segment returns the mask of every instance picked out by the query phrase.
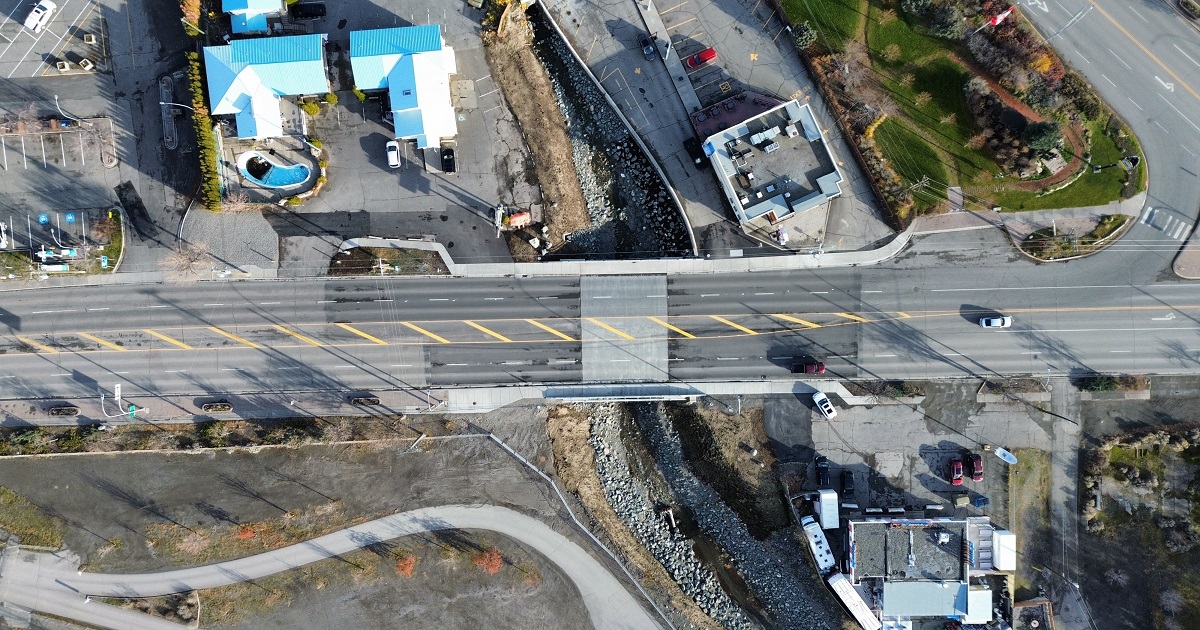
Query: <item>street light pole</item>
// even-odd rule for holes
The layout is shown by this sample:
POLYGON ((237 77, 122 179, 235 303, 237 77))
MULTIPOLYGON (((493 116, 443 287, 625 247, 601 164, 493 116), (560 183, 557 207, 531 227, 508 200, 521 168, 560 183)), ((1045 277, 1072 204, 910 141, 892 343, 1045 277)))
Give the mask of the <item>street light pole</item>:
POLYGON ((173 102, 159 101, 159 104, 165 106, 167 105, 181 107, 188 109, 194 112, 196 111, 194 107, 178 103, 173 102))
POLYGON ((54 100, 58 113, 63 117, 74 121, 81 124, 85 125, 90 128, 94 127, 94 124, 68 115, 64 113, 59 104, 58 95, 54 95, 54 100))

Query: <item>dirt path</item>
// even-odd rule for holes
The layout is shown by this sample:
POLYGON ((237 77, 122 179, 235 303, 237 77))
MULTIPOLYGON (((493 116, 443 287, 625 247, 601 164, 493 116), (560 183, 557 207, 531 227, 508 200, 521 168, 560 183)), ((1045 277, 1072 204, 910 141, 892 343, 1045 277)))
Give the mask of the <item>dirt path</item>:
POLYGON ((507 103, 518 123, 532 157, 522 173, 508 173, 509 178, 520 177, 536 181, 541 187, 545 206, 543 222, 549 227, 551 242, 562 243, 564 234, 588 227, 590 223, 580 184, 573 165, 571 144, 567 132, 566 122, 557 105, 547 72, 532 50, 532 31, 523 13, 517 9, 505 12, 504 27, 497 32, 485 33, 483 39, 486 59, 493 78, 501 88, 507 103))

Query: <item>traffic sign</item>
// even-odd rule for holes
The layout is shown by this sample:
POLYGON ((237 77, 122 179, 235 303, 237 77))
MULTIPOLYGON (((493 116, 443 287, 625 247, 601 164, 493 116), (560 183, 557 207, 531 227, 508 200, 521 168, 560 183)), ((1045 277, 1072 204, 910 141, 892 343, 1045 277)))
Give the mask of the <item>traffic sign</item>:
POLYGON ((65 219, 68 224, 73 224, 76 220, 75 213, 71 212, 67 212, 69 213, 65 213, 65 219))
POLYGON ((106 255, 102 255, 100 260, 102 269, 107 269, 108 267, 108 258, 106 255))
POLYGON ((40 225, 45 225, 49 223, 49 215, 46 213, 38 213, 38 221, 40 225))

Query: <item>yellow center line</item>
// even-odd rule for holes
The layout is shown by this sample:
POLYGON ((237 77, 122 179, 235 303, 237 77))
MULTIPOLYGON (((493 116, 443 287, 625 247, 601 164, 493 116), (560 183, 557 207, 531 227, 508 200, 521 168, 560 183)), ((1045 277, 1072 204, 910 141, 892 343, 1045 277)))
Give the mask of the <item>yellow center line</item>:
POLYGON ((403 325, 411 329, 427 336, 443 344, 450 344, 450 341, 423 328, 409 322, 399 322, 403 325))
POLYGON ((321 347, 323 344, 309 337, 299 333, 281 325, 274 325, 274 328, 280 331, 292 336, 313 346, 321 347))
POLYGON ((628 340, 635 340, 635 338, 633 337, 594 318, 587 318, 587 320, 603 328, 628 340))
POLYGON ((775 314, 771 316, 787 321, 800 324, 812 328, 821 328, 822 326, 813 322, 808 321, 783 314, 775 314))
POLYGON ((695 338, 695 336, 657 317, 647 317, 652 321, 689 339, 695 338))
POLYGON ((261 346, 243 338, 216 327, 208 327, 208 330, 219 334, 239 343, 243 344, 249 347, 257 349, 261 348, 261 346))
POLYGON ((33 347, 42 352, 54 354, 59 352, 59 351, 51 347, 35 341, 27 337, 17 336, 16 339, 25 344, 33 347))
POLYGON ((1089 0, 1090 4, 1094 7, 1111 23, 1128 38, 1151 59, 1195 98, 1200 99, 1200 95, 1161 61, 1148 49, 1107 12, 1092 0, 1089 0))
POLYGON ((472 327, 501 341, 508 343, 512 343, 512 340, 501 334, 487 328, 471 320, 462 320, 467 324, 472 327))
POLYGON ((161 340, 174 345, 182 349, 191 350, 194 348, 187 344, 150 329, 145 329, 144 332, 161 340))
POLYGON ((853 321, 867 323, 873 321, 853 314, 841 312, 842 313, 836 313, 836 315, 853 321))
POLYGON ((339 323, 336 325, 345 330, 380 345, 389 345, 386 341, 373 336, 347 324, 339 323))
POLYGON ((714 315, 710 315, 710 318, 751 335, 756 335, 760 333, 740 325, 722 317, 714 315))
POLYGON ((576 339, 538 321, 533 319, 526 319, 525 321, 566 341, 577 341, 576 339))
POLYGON ((82 332, 76 332, 77 335, 83 338, 99 344, 113 350, 122 352, 128 351, 128 349, 98 337, 97 336, 82 332))

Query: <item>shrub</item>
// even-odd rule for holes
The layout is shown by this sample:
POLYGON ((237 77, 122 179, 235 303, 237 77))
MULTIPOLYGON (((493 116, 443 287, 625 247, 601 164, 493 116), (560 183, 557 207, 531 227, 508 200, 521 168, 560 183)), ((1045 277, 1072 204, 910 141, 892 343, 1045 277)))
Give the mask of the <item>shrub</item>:
POLYGON ((901 0, 901 9, 907 14, 914 16, 922 16, 931 8, 931 0, 901 0))
POLYGON ((320 108, 318 103, 307 100, 299 102, 299 106, 301 110, 310 116, 315 116, 319 114, 320 108))
POLYGON ((199 54, 190 51, 187 55, 189 65, 188 69, 189 83, 193 108, 193 123, 199 148, 201 183, 200 197, 206 208, 218 213, 221 209, 220 175, 217 166, 218 158, 214 136, 213 124, 208 114, 204 89, 203 75, 199 54))
POLYGON ((339 100, 336 94, 331 92, 324 95, 324 103, 331 105, 338 105, 339 100))
POLYGON ((287 205, 295 207, 302 205, 303 201, 300 197, 294 196, 287 199, 287 205))
POLYGON ((310 145, 314 147, 319 149, 323 148, 323 142, 319 139, 315 137, 310 137, 308 141, 310 145))
POLYGON ((324 185, 327 181, 327 177, 323 175, 317 178, 317 185, 324 185))
POLYGON ((1180 0, 1180 6, 1194 19, 1200 19, 1200 4, 1193 0, 1180 0))
POLYGON ((885 47, 882 52, 882 55, 885 60, 893 63, 899 60, 902 54, 901 48, 897 43, 892 43, 885 47))
POLYGON ((1033 149, 1040 152, 1047 152, 1057 147, 1062 142, 1062 135, 1059 124, 1054 122, 1036 122, 1028 125, 1022 133, 1023 140, 1033 149))
POLYGON ((941 5, 933 10, 930 23, 930 30, 935 36, 955 40, 962 36, 965 24, 964 17, 960 9, 954 5, 941 5))
POLYGON ((818 38, 818 33, 810 26, 809 22, 805 21, 793 26, 793 36, 796 46, 801 50, 805 50, 815 44, 818 38))
POLYGON ((405 554, 400 556, 396 559, 395 568, 396 572, 406 577, 412 577, 417 563, 417 558, 412 555, 405 554))
POLYGON ((319 168, 324 169, 328 167, 328 161, 326 160, 319 160, 318 164, 319 168))
POLYGON ((357 99, 361 102, 365 102, 368 96, 362 91, 356 87, 353 88, 353 93, 357 99))
POLYGON ((498 573, 502 567, 503 563, 503 558, 499 552, 494 548, 490 548, 481 552, 474 554, 472 560, 475 565, 478 566, 490 575, 494 575, 498 573))

